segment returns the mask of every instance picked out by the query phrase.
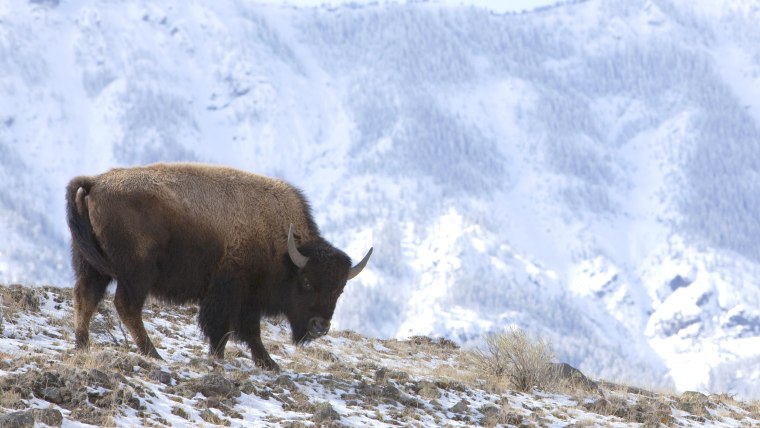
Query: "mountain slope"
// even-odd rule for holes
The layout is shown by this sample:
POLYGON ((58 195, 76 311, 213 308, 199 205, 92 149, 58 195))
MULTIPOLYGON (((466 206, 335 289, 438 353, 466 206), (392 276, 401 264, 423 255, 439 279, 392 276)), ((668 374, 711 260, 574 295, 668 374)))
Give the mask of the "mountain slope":
POLYGON ((570 385, 557 393, 535 389, 529 393, 516 392, 479 378, 483 375, 472 367, 471 356, 449 341, 420 336, 401 341, 371 339, 350 331, 337 331, 300 348, 289 343, 289 329, 282 323, 264 323, 264 340, 284 370, 280 373, 264 372, 254 366, 245 349, 229 343, 224 361, 206 359, 204 342, 195 323, 195 308, 148 304, 145 316, 147 328, 166 361, 146 359, 131 351, 109 295, 92 321, 93 347, 87 352, 72 352, 73 329, 70 320, 72 306, 70 289, 10 287, 0 285, 2 317, 0 331, 0 426, 31 426, 36 422, 51 426, 312 426, 492 426, 508 424, 518 426, 603 426, 623 427, 641 423, 686 426, 745 426, 760 423, 759 403, 738 401, 725 394, 708 397, 692 392, 677 396, 607 383, 593 391, 570 385))
POLYGON ((573 2, 518 15, 435 3, 347 5, 337 7, 303 8, 233 2, 116 3, 87 0, 64 2, 12 2, 0 4, 0 234, 0 281, 71 284, 62 191, 70 176, 97 173, 113 166, 177 160, 217 162, 287 179, 306 191, 325 235, 356 258, 372 244, 377 250, 367 270, 346 291, 338 305, 334 325, 376 336, 443 335, 464 344, 476 344, 483 332, 516 324, 549 337, 563 359, 594 375, 655 385, 758 396, 760 334, 759 241, 757 144, 758 31, 752 2, 726 1, 706 10, 687 0, 573 2))

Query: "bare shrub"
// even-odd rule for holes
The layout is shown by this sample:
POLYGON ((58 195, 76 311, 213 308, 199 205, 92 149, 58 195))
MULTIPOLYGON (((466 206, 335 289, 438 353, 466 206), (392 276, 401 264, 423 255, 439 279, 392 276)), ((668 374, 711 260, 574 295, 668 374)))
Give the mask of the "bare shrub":
POLYGON ((512 388, 520 391, 527 392, 535 388, 546 390, 552 390, 557 384, 557 373, 552 363, 555 358, 554 353, 549 343, 539 336, 533 341, 523 329, 511 328, 503 333, 488 335, 485 340, 485 349, 479 349, 473 352, 473 362, 480 372, 488 379, 496 382, 507 381, 512 388))

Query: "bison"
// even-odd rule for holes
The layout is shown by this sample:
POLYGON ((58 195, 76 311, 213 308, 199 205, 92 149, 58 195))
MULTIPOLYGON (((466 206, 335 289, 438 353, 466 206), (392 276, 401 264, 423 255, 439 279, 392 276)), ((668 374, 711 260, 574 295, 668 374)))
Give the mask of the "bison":
POLYGON ((284 181, 220 166, 186 163, 177 163, 113 169, 100 175, 75 177, 67 186, 67 218, 72 237, 71 252, 76 281, 74 288, 75 337, 77 349, 88 348, 90 320, 111 281, 116 281, 114 304, 141 354, 161 359, 144 327, 141 311, 148 295, 173 304, 194 303, 199 305, 198 322, 209 343, 209 356, 223 358, 228 337, 248 344, 257 367, 279 370, 262 343, 260 332, 261 317, 284 315, 290 323, 293 343, 302 344, 327 333, 336 303, 348 280, 357 276, 368 262, 372 249, 354 267, 348 256, 323 238, 312 216, 309 204, 301 191, 284 181))

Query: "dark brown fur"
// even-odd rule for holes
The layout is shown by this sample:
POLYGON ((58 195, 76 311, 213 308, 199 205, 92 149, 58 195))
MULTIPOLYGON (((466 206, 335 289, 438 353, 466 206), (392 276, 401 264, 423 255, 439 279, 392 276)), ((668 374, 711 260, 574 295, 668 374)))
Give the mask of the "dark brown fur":
POLYGON ((294 342, 304 342, 326 332, 338 298, 347 280, 351 262, 348 256, 322 238, 302 192, 282 181, 223 167, 197 164, 157 164, 144 167, 115 169, 93 177, 75 177, 67 186, 67 215, 72 237, 72 263, 76 275, 75 294, 75 328, 77 348, 87 348, 89 322, 109 283, 117 281, 114 303, 141 353, 160 358, 144 328, 141 313, 146 298, 151 295, 173 303, 199 303, 199 324, 209 339, 209 352, 221 358, 229 335, 248 344, 257 364, 270 369, 278 368, 262 344, 259 324, 262 316, 284 314, 290 322, 294 342), (301 270, 293 264, 287 250, 289 224, 294 224, 298 250, 310 260, 301 270))

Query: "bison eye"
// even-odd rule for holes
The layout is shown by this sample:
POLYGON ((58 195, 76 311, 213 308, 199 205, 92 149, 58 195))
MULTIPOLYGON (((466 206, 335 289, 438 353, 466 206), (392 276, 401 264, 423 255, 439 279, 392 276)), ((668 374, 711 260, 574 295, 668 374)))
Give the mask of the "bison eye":
POLYGON ((308 278, 305 278, 304 277, 302 286, 304 290, 309 291, 311 291, 313 288, 308 278))

